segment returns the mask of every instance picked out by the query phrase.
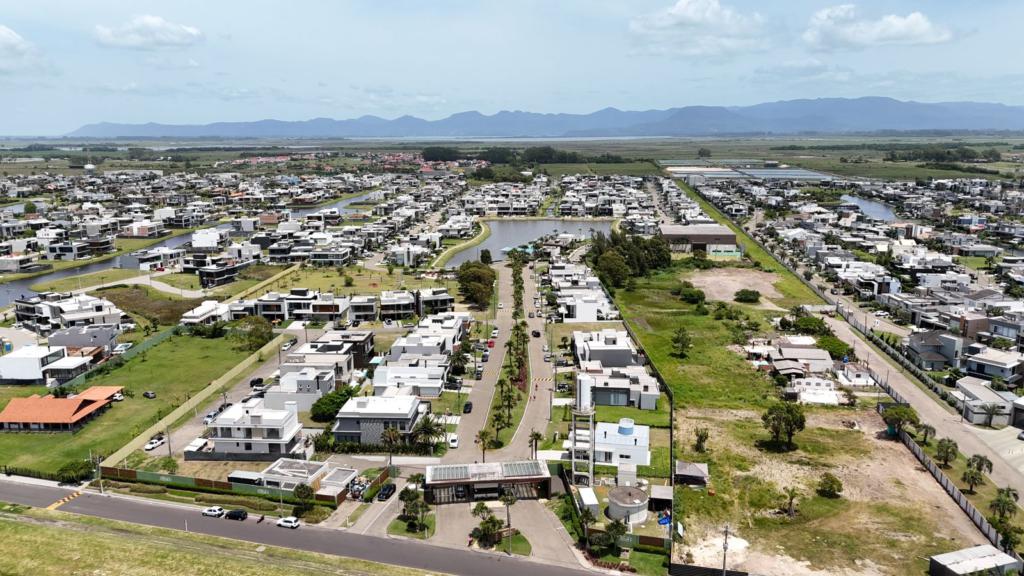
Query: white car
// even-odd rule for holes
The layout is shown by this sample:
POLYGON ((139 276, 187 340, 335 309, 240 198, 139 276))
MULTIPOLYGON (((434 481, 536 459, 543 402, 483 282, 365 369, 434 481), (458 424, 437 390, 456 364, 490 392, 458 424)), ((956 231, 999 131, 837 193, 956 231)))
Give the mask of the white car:
POLYGON ((225 511, 222 507, 218 506, 212 506, 204 509, 202 512, 202 516, 215 517, 220 517, 224 515, 225 511))
POLYGON ((293 516, 284 517, 277 520, 276 525, 280 527, 295 529, 299 527, 299 519, 293 516))
POLYGON ((124 400, 124 396, 122 393, 118 392, 114 394, 113 394, 111 398, 114 402, 115 401, 119 402, 124 400))
POLYGON ((120 355, 124 353, 134 346, 132 343, 123 343, 117 345, 112 352, 113 355, 120 355))
POLYGON ((290 340, 281 345, 281 350, 284 351, 288 351, 293 346, 294 342, 290 340))
POLYGON ((150 451, 159 447, 166 444, 166 438, 162 437, 151 439, 144 447, 144 451, 150 451))
POLYGON ((459 445, 459 440, 457 434, 451 434, 448 439, 448 447, 451 449, 457 449, 459 445))
POLYGON ((501 309, 505 308, 504 307, 504 304, 499 302, 498 304, 498 308, 501 309))
POLYGON ((496 339, 499 335, 499 330, 496 328, 492 330, 491 335, 491 339, 496 339))

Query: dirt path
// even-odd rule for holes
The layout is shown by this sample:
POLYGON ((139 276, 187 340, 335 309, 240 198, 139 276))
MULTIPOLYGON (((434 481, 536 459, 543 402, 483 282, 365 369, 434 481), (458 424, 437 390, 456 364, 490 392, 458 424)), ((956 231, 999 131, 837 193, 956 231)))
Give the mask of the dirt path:
POLYGON ((759 291, 763 299, 756 306, 766 309, 779 310, 784 310, 768 300, 784 297, 773 285, 779 280, 777 274, 748 268, 715 268, 684 275, 683 279, 691 282, 698 288, 704 291, 709 300, 732 302, 736 292, 742 289, 751 289, 759 291))

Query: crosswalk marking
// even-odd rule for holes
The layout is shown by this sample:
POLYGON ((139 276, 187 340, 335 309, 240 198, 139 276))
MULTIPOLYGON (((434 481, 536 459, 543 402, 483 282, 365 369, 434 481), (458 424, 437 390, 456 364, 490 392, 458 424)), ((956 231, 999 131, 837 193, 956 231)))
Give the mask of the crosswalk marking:
POLYGON ((551 383, 555 380, 554 379, 550 377, 546 377, 542 378, 534 378, 532 381, 535 383, 551 383))
POLYGON ((83 491, 77 491, 47 506, 47 510, 55 510, 61 506, 73 500, 81 495, 83 491))

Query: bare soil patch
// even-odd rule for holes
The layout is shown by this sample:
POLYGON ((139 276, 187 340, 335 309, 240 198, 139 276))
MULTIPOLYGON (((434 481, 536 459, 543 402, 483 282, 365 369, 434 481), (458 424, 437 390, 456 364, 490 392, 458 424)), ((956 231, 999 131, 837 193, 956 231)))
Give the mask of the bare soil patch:
POLYGON ((685 275, 683 279, 691 282, 698 288, 704 291, 709 300, 732 302, 736 291, 743 289, 753 289, 761 293, 762 299, 757 306, 767 309, 779 310, 783 309, 767 300, 784 297, 773 285, 779 280, 778 274, 747 268, 715 268, 707 270, 699 271, 685 275))

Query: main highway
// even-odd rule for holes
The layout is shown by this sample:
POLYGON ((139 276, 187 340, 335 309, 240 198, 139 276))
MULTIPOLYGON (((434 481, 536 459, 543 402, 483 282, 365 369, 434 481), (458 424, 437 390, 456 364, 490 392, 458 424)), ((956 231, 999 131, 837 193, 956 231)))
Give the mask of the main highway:
MULTIPOLYGON (((200 509, 128 497, 103 495, 93 492, 85 492, 59 506, 60 511, 171 529, 175 529, 267 545, 354 558, 423 570, 427 572, 459 575, 520 576, 524 574, 543 576, 564 576, 590 573, 581 567, 577 569, 551 565, 490 552, 456 549, 432 545, 412 540, 359 535, 339 530, 304 525, 295 530, 276 527, 272 518, 258 524, 253 516, 242 522, 201 516, 200 509)), ((44 508, 74 494, 76 490, 0 479, 0 501, 44 508)))

